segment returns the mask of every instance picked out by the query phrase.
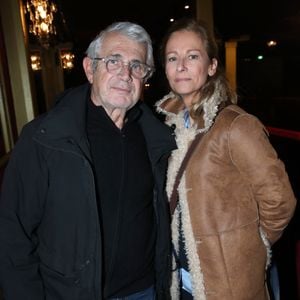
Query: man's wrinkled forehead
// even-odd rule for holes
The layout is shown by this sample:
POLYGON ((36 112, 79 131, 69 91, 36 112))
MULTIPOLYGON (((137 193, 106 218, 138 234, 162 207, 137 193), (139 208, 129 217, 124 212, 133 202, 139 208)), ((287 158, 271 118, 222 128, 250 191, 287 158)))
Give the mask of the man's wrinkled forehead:
POLYGON ((138 60, 144 62, 146 58, 146 49, 147 51, 146 45, 135 40, 125 35, 118 32, 108 32, 104 37, 101 49, 100 50, 100 55, 103 56, 110 56, 110 55, 122 57, 122 58, 132 60, 138 60))

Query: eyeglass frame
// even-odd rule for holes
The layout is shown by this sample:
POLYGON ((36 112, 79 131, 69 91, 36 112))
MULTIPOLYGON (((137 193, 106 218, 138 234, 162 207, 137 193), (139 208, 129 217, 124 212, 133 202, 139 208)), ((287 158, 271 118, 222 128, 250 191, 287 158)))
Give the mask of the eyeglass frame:
POLYGON ((108 73, 115 75, 119 74, 124 67, 125 66, 127 65, 129 67, 130 75, 131 73, 133 77, 137 79, 146 79, 150 77, 154 71, 155 70, 154 67, 152 67, 145 63, 143 63, 138 60, 133 60, 126 63, 123 60, 120 56, 116 55, 109 55, 111 56, 101 57, 94 57, 90 59, 97 61, 101 61, 105 63, 105 66, 108 73), (133 64, 134 64, 137 63, 141 65, 146 67, 147 72, 146 73, 143 77, 139 77, 135 76, 133 72, 132 73, 133 68, 133 64), (118 69, 116 69, 117 72, 115 73, 108 68, 108 64, 110 60, 117 60, 121 62, 121 67, 118 69))

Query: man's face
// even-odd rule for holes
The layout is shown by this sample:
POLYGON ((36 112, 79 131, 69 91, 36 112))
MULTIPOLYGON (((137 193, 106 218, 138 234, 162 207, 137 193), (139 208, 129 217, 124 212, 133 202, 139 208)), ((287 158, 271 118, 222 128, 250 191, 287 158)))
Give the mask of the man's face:
POLYGON ((134 106, 139 99, 141 94, 144 81, 143 79, 138 79, 133 77, 128 67, 127 63, 131 61, 139 61, 145 64, 146 56, 146 46, 131 39, 117 32, 111 32, 106 35, 103 42, 101 52, 97 56, 103 58, 113 56, 120 57, 125 63, 124 67, 116 74, 112 74, 107 71, 105 62, 99 61, 95 72, 91 71, 92 60, 88 58, 84 62, 84 67, 88 80, 92 84, 91 93, 91 100, 97 105, 102 105, 105 109, 110 111, 118 108, 127 110, 134 106))

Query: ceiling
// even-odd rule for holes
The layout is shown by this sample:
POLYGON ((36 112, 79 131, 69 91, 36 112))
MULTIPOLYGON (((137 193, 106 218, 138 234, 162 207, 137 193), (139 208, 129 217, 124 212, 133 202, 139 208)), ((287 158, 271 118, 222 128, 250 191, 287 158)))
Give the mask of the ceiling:
MULTIPOLYGON (((168 26, 170 17, 176 18, 186 15, 192 15, 192 12, 187 12, 183 7, 186 3, 190 5, 192 11, 195 7, 195 0, 123 0, 106 1, 96 0, 75 1, 71 0, 57 0, 66 21, 66 23, 74 40, 87 46, 90 40, 102 29, 114 21, 119 21, 126 20, 136 22, 144 26, 153 38, 154 43, 159 42, 162 35, 168 26)), ((300 0, 288 0, 284 1, 280 0, 213 0, 214 12, 215 32, 223 39, 228 39, 246 35, 253 39, 278 38, 286 40, 300 40, 300 0)))
POLYGON ((214 0, 215 14, 215 25, 224 38, 230 38, 241 35, 249 34, 251 38, 256 39, 276 38, 284 40, 300 40, 300 0, 288 0, 284 1, 280 0, 250 0, 252 1, 246 0, 241 1, 235 0, 214 0))

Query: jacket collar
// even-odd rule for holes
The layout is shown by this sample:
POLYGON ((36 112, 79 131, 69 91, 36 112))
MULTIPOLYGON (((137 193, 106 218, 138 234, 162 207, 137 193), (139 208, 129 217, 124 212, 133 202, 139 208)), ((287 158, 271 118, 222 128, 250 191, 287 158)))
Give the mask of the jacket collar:
MULTIPOLYGON (((182 100, 178 97, 172 92, 170 92, 170 93, 166 95, 160 100, 155 104, 157 112, 164 114, 167 118, 166 117, 166 122, 169 126, 173 126, 177 128, 180 127, 184 127, 184 123, 183 119, 185 110, 185 106, 182 100)), ((204 128, 204 122, 203 118, 199 118, 196 122, 195 128, 200 129, 204 128)))
POLYGON ((86 84, 76 88, 67 90, 59 96, 54 108, 47 113, 37 130, 34 138, 38 141, 43 144, 54 146, 59 146, 63 140, 79 146, 86 156, 90 158, 88 142, 86 136, 86 105, 90 95, 90 84, 86 84))
MULTIPOLYGON (((197 121, 196 127, 198 132, 207 132, 212 126, 219 111, 222 107, 222 89, 220 81, 216 81, 215 86, 215 92, 211 96, 206 98, 202 100, 203 108, 202 112, 200 116, 197 121)), ((184 108, 184 105, 182 100, 172 92, 171 92, 165 96, 160 100, 156 104, 157 111, 166 115, 168 120, 179 118, 182 118, 181 113, 184 108)))
MULTIPOLYGON (((35 135, 36 140, 43 144, 60 147, 62 141, 67 141, 77 145, 86 156, 90 159, 90 154, 88 141, 86 133, 86 120, 87 102, 90 98, 90 85, 86 84, 76 88, 65 91, 58 99, 54 108, 46 114, 35 135)), ((176 145, 172 129, 167 126, 157 119, 149 108, 145 103, 139 102, 136 105, 137 109, 133 109, 130 113, 130 117, 137 118, 145 137, 150 158, 153 164, 163 155, 168 153, 177 147, 176 145)))

